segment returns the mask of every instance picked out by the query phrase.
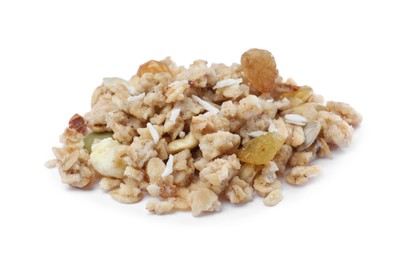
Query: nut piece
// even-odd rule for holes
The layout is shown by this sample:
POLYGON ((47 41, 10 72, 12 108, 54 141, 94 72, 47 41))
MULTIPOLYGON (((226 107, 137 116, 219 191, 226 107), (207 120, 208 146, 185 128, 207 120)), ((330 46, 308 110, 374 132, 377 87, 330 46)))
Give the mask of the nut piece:
POLYGON ((201 188, 199 189, 191 192, 188 197, 188 201, 191 207, 192 212, 193 216, 198 216, 203 212, 219 211, 220 209, 221 204, 219 200, 218 201, 218 197, 214 192, 207 188, 201 188))
POLYGON ((125 166, 124 161, 120 158, 120 154, 123 147, 116 141, 109 137, 109 138, 104 139, 99 142, 92 145, 92 152, 90 155, 90 162, 96 171, 100 174, 107 177, 123 178, 125 166))
POLYGON ((75 114, 69 121, 69 127, 70 129, 74 129, 78 132, 82 134, 85 134, 87 130, 87 127, 83 117, 78 114, 75 114))
POLYGON ((319 174, 320 170, 318 166, 314 165, 312 166, 298 166, 293 168, 286 176, 286 181, 291 184, 298 185, 304 184, 305 183, 311 178, 319 174))
POLYGON ((278 72, 276 68, 276 64, 275 60, 273 56, 269 51, 260 49, 251 49, 242 54, 241 63, 243 71, 248 81, 251 83, 252 87, 256 89, 261 92, 270 92, 274 88, 275 84, 275 80, 278 76, 278 72))
POLYGON ((274 190, 268 194, 264 200, 264 204, 268 206, 274 206, 278 204, 283 198, 282 193, 280 189, 276 189, 278 190, 274 190))
POLYGON ((194 148, 198 145, 198 141, 191 132, 188 135, 181 139, 178 139, 169 143, 167 147, 167 149, 168 153, 173 154, 177 153, 186 149, 188 149, 190 150, 194 148))

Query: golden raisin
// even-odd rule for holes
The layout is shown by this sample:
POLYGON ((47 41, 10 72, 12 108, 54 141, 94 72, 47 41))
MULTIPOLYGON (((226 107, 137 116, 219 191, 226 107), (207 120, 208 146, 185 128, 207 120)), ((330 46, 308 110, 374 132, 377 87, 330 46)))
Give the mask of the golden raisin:
POLYGON ((168 66, 165 64, 161 62, 153 60, 151 60, 141 65, 140 66, 137 72, 137 74, 140 78, 143 74, 147 73, 151 73, 153 74, 165 72, 171 74, 171 72, 168 66))
POLYGON ((253 139, 245 144, 241 149, 238 154, 240 161, 256 165, 264 165, 271 161, 284 143, 285 139, 281 135, 276 132, 270 132, 265 135, 260 136, 253 139))
POLYGON ((250 83, 252 87, 263 93, 269 92, 274 88, 275 84, 275 80, 278 76, 278 72, 276 68, 276 64, 275 60, 273 56, 269 51, 260 49, 251 49, 242 54, 241 61, 242 69, 244 73, 246 78, 250 83))

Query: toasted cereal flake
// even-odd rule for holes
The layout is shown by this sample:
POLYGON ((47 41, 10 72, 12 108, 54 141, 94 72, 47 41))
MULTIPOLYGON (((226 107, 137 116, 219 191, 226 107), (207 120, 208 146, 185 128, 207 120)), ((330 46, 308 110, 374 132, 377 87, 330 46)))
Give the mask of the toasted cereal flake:
POLYGON ((230 79, 225 79, 218 82, 217 83, 213 88, 213 89, 217 89, 226 87, 231 86, 242 83, 242 79, 241 78, 237 79, 236 79, 228 78, 230 79))
POLYGON ((272 119, 270 119, 269 122, 268 132, 276 132, 278 131, 276 127, 274 121, 273 123, 272 119))
POLYGON ((205 109, 214 114, 218 114, 219 113, 219 109, 218 109, 209 103, 203 100, 197 96, 196 95, 192 95, 192 98, 198 103, 205 108, 205 109))
POLYGON ((171 83, 167 86, 172 87, 173 87, 177 85, 179 85, 188 84, 188 80, 177 80, 179 81, 175 81, 171 83))
POLYGON ((160 137, 157 131, 152 124, 148 122, 147 125, 146 125, 156 145, 159 141, 160 137))
POLYGON ((180 113, 181 109, 180 108, 176 108, 172 110, 171 113, 169 120, 169 121, 174 122, 176 122, 176 120, 180 113))
POLYGON ((135 96, 131 96, 127 98, 127 101, 130 102, 136 101, 141 99, 145 97, 145 93, 141 93, 141 94, 135 96))
POLYGON ((173 169, 174 155, 170 154, 164 170, 161 175, 164 178, 168 176, 173 173, 173 169))
POLYGON ((263 131, 254 131, 246 134, 251 137, 256 137, 267 134, 269 132, 263 131))
POLYGON ((286 114, 284 117, 286 122, 296 125, 304 126, 307 122, 307 119, 304 117, 300 115, 296 114, 286 114))

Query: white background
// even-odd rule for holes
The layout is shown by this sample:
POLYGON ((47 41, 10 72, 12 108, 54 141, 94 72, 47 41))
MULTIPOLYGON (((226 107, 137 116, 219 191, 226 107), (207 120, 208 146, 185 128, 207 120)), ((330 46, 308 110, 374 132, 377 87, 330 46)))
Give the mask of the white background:
POLYGON ((0 1, 1 147, 0 259, 253 259, 365 259, 401 259, 402 205, 401 137, 401 28, 402 20, 398 1, 274 1, 158 1, 0 1), (92 90, 101 83, 103 77, 117 76, 127 79, 135 73, 140 64, 150 59, 161 59, 169 55, 179 64, 187 65, 197 58, 230 64, 239 61, 241 53, 252 47, 268 49, 275 55, 281 75, 294 78, 299 84, 308 84, 327 99, 350 103, 364 115, 363 125, 356 131, 351 148, 335 152, 333 159, 319 161, 323 174, 303 187, 284 187, 284 200, 274 208, 265 207, 260 198, 239 208, 225 205, 220 213, 194 219, 190 213, 179 213, 163 216, 150 215, 145 209, 145 202, 129 205, 119 204, 99 190, 83 191, 70 188, 61 183, 56 170, 48 170, 42 165, 52 157, 51 147, 58 145, 58 137, 73 114, 88 112, 92 90))

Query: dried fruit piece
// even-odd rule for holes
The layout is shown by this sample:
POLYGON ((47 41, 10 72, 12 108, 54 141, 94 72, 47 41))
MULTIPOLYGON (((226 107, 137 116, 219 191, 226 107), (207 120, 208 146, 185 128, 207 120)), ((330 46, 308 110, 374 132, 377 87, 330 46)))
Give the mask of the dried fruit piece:
POLYGON ((281 135, 276 132, 270 132, 265 135, 255 138, 250 141, 244 145, 241 149, 238 154, 240 161, 256 165, 264 165, 273 159, 276 154, 283 144, 284 144, 285 140, 281 135))
POLYGON ((278 72, 276 68, 276 64, 275 60, 273 56, 269 51, 260 49, 251 49, 242 54, 241 63, 243 71, 248 81, 251 83, 252 87, 256 89, 261 92, 270 92, 274 88, 275 84, 275 80, 278 76, 278 72))
POLYGON ((140 66, 137 72, 137 74, 140 78, 143 74, 147 73, 151 73, 153 74, 165 72, 171 74, 172 74, 168 66, 165 64, 161 62, 153 60, 151 60, 141 65, 140 66))
POLYGON ((114 136, 113 135, 113 132, 102 132, 100 133, 96 132, 92 132, 88 134, 84 137, 84 149, 85 149, 90 153, 92 152, 91 148, 93 143, 95 139, 103 139, 114 136))
POLYGON ((312 88, 308 87, 300 87, 295 91, 287 92, 283 93, 280 97, 281 99, 286 98, 288 98, 290 101, 290 105, 292 106, 296 106, 300 105, 304 103, 310 98, 313 93, 313 92, 312 88))

